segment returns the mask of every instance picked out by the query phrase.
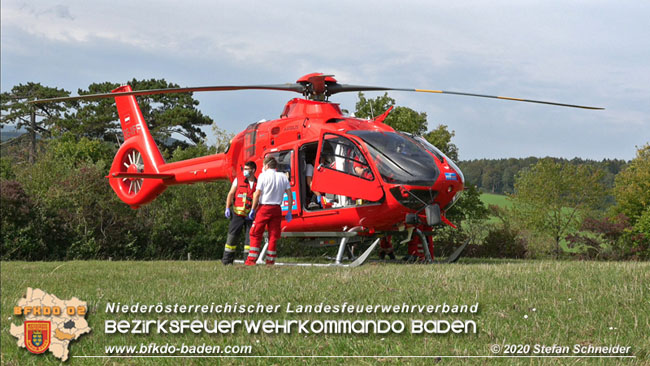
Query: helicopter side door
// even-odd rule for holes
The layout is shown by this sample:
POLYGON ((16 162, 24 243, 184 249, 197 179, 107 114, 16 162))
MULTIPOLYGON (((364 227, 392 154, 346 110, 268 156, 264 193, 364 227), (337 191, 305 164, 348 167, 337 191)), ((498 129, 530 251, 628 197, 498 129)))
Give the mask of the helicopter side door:
POLYGON ((356 144, 346 137, 329 132, 325 132, 321 134, 311 189, 316 192, 326 193, 371 201, 379 201, 384 195, 381 185, 370 167, 366 158, 356 144))
POLYGON ((300 196, 295 193, 298 192, 299 186, 296 180, 294 150, 289 148, 288 150, 276 151, 272 151, 266 154, 265 157, 274 157, 278 163, 277 172, 285 174, 290 182, 292 195, 293 204, 291 208, 288 205, 288 198, 286 193, 284 194, 283 201, 281 205, 283 214, 290 210, 294 216, 299 214, 300 201, 299 203, 300 196))

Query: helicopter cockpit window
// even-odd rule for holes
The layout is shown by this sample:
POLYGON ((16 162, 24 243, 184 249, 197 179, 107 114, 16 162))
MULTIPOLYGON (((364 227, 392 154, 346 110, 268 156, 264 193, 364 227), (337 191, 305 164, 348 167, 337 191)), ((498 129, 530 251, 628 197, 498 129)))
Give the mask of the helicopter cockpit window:
POLYGON ((402 131, 398 131, 399 134, 404 135, 413 140, 435 156, 441 163, 444 163, 446 155, 434 146, 421 136, 416 136, 410 133, 402 131))
POLYGON ((292 166, 293 150, 285 150, 287 151, 273 152, 266 155, 267 156, 274 157, 278 163, 277 172, 285 173, 292 185, 294 184, 292 172, 291 168, 292 166))
POLYGON ((365 158, 356 145, 351 141, 343 137, 331 134, 325 134, 322 146, 321 155, 319 164, 326 168, 335 170, 367 180, 373 180, 374 176, 365 158))
POLYGON ((256 146, 257 124, 251 124, 247 129, 244 138, 244 159, 248 159, 252 158, 255 154, 256 146))
POLYGON ((430 186, 434 184, 439 174, 439 171, 433 157, 412 140, 404 135, 392 132, 384 132, 360 130, 348 132, 359 137, 365 142, 372 157, 383 180, 388 183, 416 185, 419 186, 430 186))
POLYGON ((421 136, 414 136, 416 137, 410 136, 413 138, 419 143, 427 150, 436 156, 441 162, 445 162, 453 168, 459 175, 461 179, 461 182, 465 183, 464 177, 462 172, 456 164, 446 155, 432 144, 425 139, 421 136))

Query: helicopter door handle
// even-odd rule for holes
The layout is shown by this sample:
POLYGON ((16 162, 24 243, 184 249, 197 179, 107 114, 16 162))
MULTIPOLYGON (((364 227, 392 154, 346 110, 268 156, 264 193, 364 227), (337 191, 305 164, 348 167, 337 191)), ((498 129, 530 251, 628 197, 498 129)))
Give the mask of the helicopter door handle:
POLYGON ((322 171, 323 165, 321 164, 319 164, 316 169, 319 171, 322 171))

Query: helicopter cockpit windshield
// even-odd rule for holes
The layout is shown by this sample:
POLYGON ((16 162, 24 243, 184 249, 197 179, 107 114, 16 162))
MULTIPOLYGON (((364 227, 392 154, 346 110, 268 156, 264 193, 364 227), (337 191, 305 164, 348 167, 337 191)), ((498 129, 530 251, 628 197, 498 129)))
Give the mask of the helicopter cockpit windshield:
POLYGON ((361 130, 357 130, 348 132, 362 139, 366 144, 383 180, 388 183, 413 185, 420 186, 432 186, 440 173, 432 156, 425 151, 412 140, 403 135, 393 132, 384 132, 361 130))
POLYGON ((465 181, 463 174, 459 167, 453 162, 453 160, 448 157, 441 151, 421 136, 413 136, 407 133, 403 133, 414 139, 419 143, 427 150, 436 156, 441 162, 445 162, 449 165, 457 172, 460 177, 462 183, 466 182, 465 181))

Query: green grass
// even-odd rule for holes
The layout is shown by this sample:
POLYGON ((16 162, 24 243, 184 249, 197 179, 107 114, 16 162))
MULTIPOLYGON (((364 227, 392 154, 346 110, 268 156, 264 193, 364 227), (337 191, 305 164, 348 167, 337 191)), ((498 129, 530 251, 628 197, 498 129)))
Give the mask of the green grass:
POLYGON ((36 356, 16 346, 16 339, 9 334, 10 322, 20 325, 24 319, 12 315, 12 308, 28 287, 39 288, 62 299, 77 297, 88 303, 89 311, 87 318, 92 332, 71 343, 69 365, 124 365, 185 364, 192 365, 225 364, 288 364, 292 365, 325 364, 435 364, 433 359, 396 358, 326 359, 290 359, 270 358, 236 359, 111 358, 85 359, 80 355, 104 355, 104 345, 165 344, 252 345, 254 356, 289 355, 455 355, 489 355, 491 344, 525 344, 568 345, 579 344, 631 346, 636 359, 565 359, 551 358, 527 359, 441 359, 440 364, 516 364, 520 365, 603 364, 641 365, 650 363, 650 267, 649 263, 520 261, 490 260, 485 262, 469 261, 451 265, 391 265, 372 263, 355 269, 343 268, 266 267, 246 268, 237 265, 224 268, 216 261, 196 261, 109 262, 101 261, 43 262, 2 262, 2 283, 1 360, 3 365, 54 365, 60 362, 50 354, 36 356), (252 335, 242 332, 226 335, 189 334, 179 335, 117 335, 104 333, 104 320, 185 318, 190 319, 375 319, 402 320, 408 323, 409 319, 472 319, 478 323, 478 334, 414 335, 407 333, 382 335, 308 335, 296 334, 252 335), (153 304, 263 303, 273 305, 326 303, 381 304, 479 304, 479 314, 454 315, 400 314, 314 314, 228 315, 106 314, 106 302, 153 304))
POLYGON ((490 205, 495 205, 501 207, 508 208, 512 206, 511 201, 504 195, 495 194, 487 193, 482 193, 480 196, 481 201, 487 206, 490 205))

